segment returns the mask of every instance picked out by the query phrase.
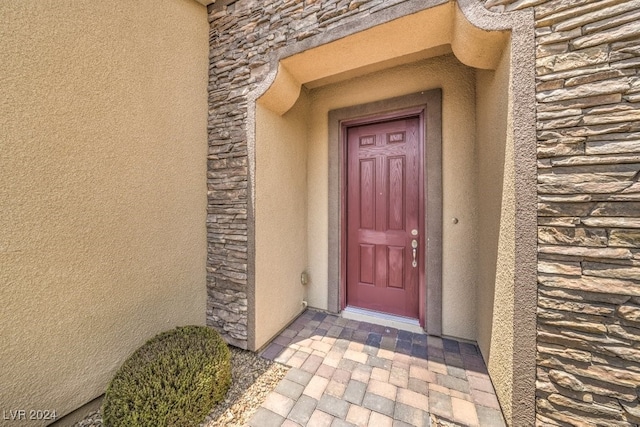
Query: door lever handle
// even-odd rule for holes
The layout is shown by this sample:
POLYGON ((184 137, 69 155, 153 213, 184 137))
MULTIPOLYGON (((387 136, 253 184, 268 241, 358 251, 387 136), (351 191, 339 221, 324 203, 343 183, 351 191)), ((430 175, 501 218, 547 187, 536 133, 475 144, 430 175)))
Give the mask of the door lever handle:
POLYGON ((417 266, 417 259, 416 261, 418 243, 416 239, 412 239, 411 245, 412 247, 412 267, 416 268, 417 266))

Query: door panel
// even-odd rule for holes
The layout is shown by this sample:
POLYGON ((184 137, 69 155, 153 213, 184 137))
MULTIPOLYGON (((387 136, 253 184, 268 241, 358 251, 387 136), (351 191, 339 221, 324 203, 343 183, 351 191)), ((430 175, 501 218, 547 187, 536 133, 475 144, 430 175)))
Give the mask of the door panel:
POLYGON ((360 226, 363 229, 375 229, 375 159, 361 159, 359 163, 360 169, 359 185, 360 187, 360 226))
POLYGON ((404 198, 405 190, 405 160, 404 155, 387 159, 387 169, 388 174, 387 179, 388 184, 387 197, 388 226, 387 230, 404 230, 405 214, 405 202, 404 198))
POLYGON ((414 238, 420 243, 424 228, 420 216, 420 207, 423 202, 420 183, 422 176, 421 146, 418 116, 365 125, 349 127, 347 131, 347 304, 353 306, 415 318, 419 317, 418 282, 423 265, 420 247, 416 248, 416 266, 413 265, 413 249, 411 243, 414 238), (416 229, 416 236, 410 233, 416 229))
POLYGON ((374 284, 375 271, 375 245, 367 244, 360 244, 360 283, 365 284, 374 284))
POLYGON ((387 268, 388 272, 388 286, 398 289, 404 289, 405 273, 404 275, 405 255, 405 247, 392 246, 387 248, 388 252, 387 254, 388 266, 387 268))

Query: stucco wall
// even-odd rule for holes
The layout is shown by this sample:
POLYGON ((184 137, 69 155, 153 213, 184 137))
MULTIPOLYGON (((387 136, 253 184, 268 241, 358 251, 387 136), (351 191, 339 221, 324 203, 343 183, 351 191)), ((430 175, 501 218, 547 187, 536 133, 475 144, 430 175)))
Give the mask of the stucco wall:
POLYGON ((295 106, 282 117, 257 104, 256 109, 256 132, 255 163, 256 173, 255 234, 256 262, 255 271, 255 349, 262 347, 284 326, 301 313, 305 290, 299 278, 307 265, 307 176, 306 172, 307 156, 307 118, 308 104, 306 95, 303 91, 295 106))
POLYGON ((159 3, 150 1, 66 2, 26 1, 0 3, 0 93, 0 183, 0 323, 2 327, 2 349, 0 353, 0 409, 55 410, 59 417, 102 394, 115 370, 136 347, 155 334, 181 324, 205 324, 206 200, 207 101, 206 96, 208 30, 206 8, 194 1, 176 0, 159 3))
POLYGON ((308 178, 309 186, 308 233, 309 269, 311 280, 308 297, 310 306, 327 309, 328 279, 327 275, 328 219, 328 111, 336 109, 381 100, 440 87, 443 91, 443 124, 442 128, 443 150, 443 218, 443 333, 447 335, 476 340, 475 290, 476 276, 476 243, 475 174, 476 166, 474 156, 475 105, 474 71, 457 61, 452 54, 370 74, 343 82, 310 90, 311 111, 309 125, 308 178), (460 219, 456 225, 451 221, 454 217, 460 219))
POLYGON ((513 191, 513 152, 506 147, 513 145, 512 133, 507 133, 508 107, 510 93, 509 89, 511 73, 509 47, 503 55, 498 68, 494 71, 476 70, 476 148, 478 167, 476 184, 478 197, 478 258, 477 271, 478 343, 495 385, 505 414, 510 418, 513 368, 513 296, 514 246, 509 244, 509 237, 513 238, 513 220, 514 214, 513 191))

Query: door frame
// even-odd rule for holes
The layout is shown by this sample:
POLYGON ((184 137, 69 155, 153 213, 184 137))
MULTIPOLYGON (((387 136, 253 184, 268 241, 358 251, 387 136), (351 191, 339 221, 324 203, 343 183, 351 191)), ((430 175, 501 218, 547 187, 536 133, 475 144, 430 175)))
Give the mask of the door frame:
POLYGON ((421 122, 423 167, 422 192, 425 202, 421 207, 424 232, 422 236, 424 249, 422 262, 425 267, 419 279, 419 318, 421 326, 430 334, 442 335, 442 132, 441 128, 442 104, 441 88, 375 102, 329 111, 329 190, 328 305, 329 312, 339 313, 346 306, 346 160, 346 127, 410 116, 421 116, 421 122))
MULTIPOLYGON (((341 135, 340 142, 343 162, 342 167, 345 172, 342 176, 341 191, 341 197, 345 202, 341 204, 341 263, 340 286, 340 309, 343 310, 347 305, 347 287, 348 265, 347 261, 348 235, 349 230, 347 217, 348 211, 348 161, 348 130, 354 127, 410 118, 419 118, 418 152, 421 159, 418 179, 419 179, 418 191, 423 202, 418 205, 419 237, 419 248, 425 248, 425 205, 427 201, 424 189, 425 161, 424 153, 425 141, 425 129, 424 118, 425 108, 415 107, 409 109, 367 116, 354 119, 341 121, 341 135)), ((423 256, 419 263, 418 286, 418 301, 425 301, 425 278, 426 264, 423 256)), ((420 324, 424 329, 425 321, 425 305, 418 303, 418 319, 420 324)), ((418 253, 422 254, 425 250, 421 249, 418 253)))

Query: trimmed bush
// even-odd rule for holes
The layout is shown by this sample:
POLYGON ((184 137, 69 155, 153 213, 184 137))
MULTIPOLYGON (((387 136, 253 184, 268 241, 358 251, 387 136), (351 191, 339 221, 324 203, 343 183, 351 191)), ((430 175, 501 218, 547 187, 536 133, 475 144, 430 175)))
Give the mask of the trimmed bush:
POLYGON ((110 383, 105 394, 102 411, 104 427, 125 427, 196 426, 202 422, 214 405, 224 397, 231 383, 231 372, 230 353, 226 344, 217 332, 210 328, 199 326, 186 326, 162 333, 151 339, 131 355, 122 365, 110 383))

